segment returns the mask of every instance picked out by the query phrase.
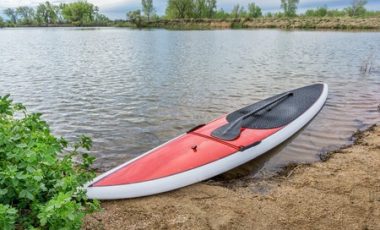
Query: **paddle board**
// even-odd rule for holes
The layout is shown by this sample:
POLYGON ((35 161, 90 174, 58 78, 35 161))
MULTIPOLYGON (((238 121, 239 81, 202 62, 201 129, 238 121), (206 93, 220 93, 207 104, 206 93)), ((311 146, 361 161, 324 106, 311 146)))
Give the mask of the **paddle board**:
POLYGON ((104 200, 111 199, 120 199, 146 196, 160 193, 180 188, 208 179, 237 167, 265 153, 288 139, 313 119, 322 108, 327 98, 328 88, 327 84, 313 84, 274 96, 250 105, 214 120, 207 124, 200 125, 158 147, 107 172, 97 177, 86 185, 87 194, 89 198, 104 200))

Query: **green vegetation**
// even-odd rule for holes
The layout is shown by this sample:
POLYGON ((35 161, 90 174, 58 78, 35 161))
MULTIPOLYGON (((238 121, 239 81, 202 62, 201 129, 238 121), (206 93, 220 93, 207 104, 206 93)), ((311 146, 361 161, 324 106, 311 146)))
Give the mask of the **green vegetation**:
POLYGON ((33 23, 33 21, 35 14, 34 9, 29 7, 22 6, 17 8, 16 9, 16 14, 19 15, 20 15, 20 23, 23 24, 29 25, 33 23))
POLYGON ((196 18, 213 18, 215 14, 216 10, 216 0, 195 0, 194 3, 193 17, 196 18))
POLYGON ((4 20, 0 15, 0 28, 5 26, 4 20))
POLYGON ((229 16, 229 13, 224 11, 225 10, 221 8, 221 9, 216 12, 214 18, 219 19, 225 20, 225 19, 229 18, 230 14, 229 16))
POLYGON ((249 3, 248 6, 248 17, 253 18, 257 18, 262 16, 262 12, 261 8, 254 3, 249 3))
POLYGON ((39 25, 43 25, 56 24, 58 21, 58 16, 60 13, 60 7, 58 6, 53 5, 49 2, 45 2, 38 5, 36 12, 35 18, 38 24, 39 25))
POLYGON ((13 26, 63 26, 67 25, 80 26, 104 26, 109 25, 111 21, 105 16, 99 13, 98 7, 84 0, 81 0, 76 2, 65 4, 55 5, 47 1, 45 3, 41 3, 35 8, 25 6, 21 6, 14 9, 10 8, 4 10, 4 14, 8 17, 8 21, 3 25, 12 27, 13 26))
POLYGON ((297 7, 299 3, 299 0, 281 0, 281 8, 283 9, 285 17, 293 17, 297 16, 296 11, 297 11, 297 7))
POLYGON ((380 12, 368 11, 366 10, 365 6, 368 2, 365 0, 353 0, 352 4, 348 7, 342 10, 329 10, 326 6, 320 7, 316 9, 310 9, 306 11, 304 15, 300 16, 313 17, 365 17, 376 17, 380 16, 380 12))
POLYGON ((95 6, 92 4, 85 1, 77 1, 79 2, 75 2, 67 4, 62 4, 60 5, 61 11, 63 18, 74 25, 79 26, 95 24, 98 25, 102 25, 104 22, 105 24, 110 20, 105 17, 105 16, 98 13, 99 9, 95 6))
POLYGON ((166 9, 166 16, 168 19, 183 18, 192 18, 193 16, 193 8, 194 4, 193 0, 168 0, 168 5, 166 9))
POLYGON ((305 16, 310 17, 323 17, 327 16, 328 10, 326 6, 322 6, 324 7, 320 7, 314 10, 315 9, 310 9, 305 12, 305 16))
MULTIPOLYGON (((156 16, 154 21, 150 24, 150 13, 149 9, 154 9, 153 1, 149 1, 142 0, 142 8, 145 15, 141 15, 141 10, 134 10, 127 13, 127 20, 137 27, 143 27, 150 26, 154 25, 157 21, 163 20, 186 19, 226 19, 249 18, 256 18, 262 16, 262 11, 260 7, 253 2, 248 4, 248 13, 243 6, 238 5, 240 4, 235 5, 233 10, 229 13, 224 11, 223 9, 217 10, 217 0, 168 0, 168 2, 165 15, 161 17, 156 16)), ((128 23, 127 26, 131 26, 128 23)))
POLYGON ((11 8, 8 8, 4 10, 4 14, 9 18, 9 22, 15 24, 16 24, 17 18, 16 10, 11 8))
POLYGON ((247 14, 246 13, 243 6, 238 5, 240 4, 235 4, 233 8, 230 15, 230 18, 234 18, 235 19, 243 17, 247 14))
POLYGON ((127 17, 131 23, 135 24, 137 27, 141 27, 143 20, 141 15, 141 11, 140 10, 136 10, 134 11, 130 11, 127 13, 127 17))
MULTIPOLYGON (((270 12, 263 16, 261 7, 253 2, 249 3, 246 8, 239 4, 234 5, 231 11, 227 12, 222 9, 217 10, 217 0, 168 0, 165 16, 160 17, 156 16, 155 20, 149 21, 149 10, 146 10, 146 1, 142 0, 143 16, 139 10, 128 12, 127 17, 129 23, 119 26, 154 27, 162 27, 174 29, 196 29, 219 28, 263 28, 267 27, 274 28, 334 28, 378 28, 379 23, 371 21, 364 25, 341 24, 333 18, 331 23, 323 21, 310 20, 305 18, 322 18, 326 17, 335 18, 342 18, 349 17, 353 18, 360 17, 368 18, 375 17, 380 17, 380 12, 367 11, 365 7, 367 0, 354 0, 350 6, 342 10, 330 9, 324 6, 314 9, 309 9, 303 14, 297 14, 299 0, 278 0, 281 4, 282 12, 272 13, 270 12), (297 25, 290 25, 286 22, 282 22, 283 19, 291 19, 294 18, 300 18, 304 20, 303 22, 298 22, 297 25), (317 25, 320 21, 323 25, 317 25), (278 22, 277 26, 274 22, 278 22)), ((153 1, 149 1, 149 9, 154 8, 153 1)), ((352 23, 352 20, 344 20, 342 21, 352 23)))
POLYGON ((94 158, 85 153, 91 148, 91 141, 88 137, 82 136, 77 144, 70 145, 62 138, 57 138, 52 135, 48 125, 41 118, 41 114, 28 113, 23 105, 12 103, 8 95, 0 98, 0 220, 0 229, 80 229, 83 217, 88 213, 98 209, 100 204, 96 201, 88 200, 83 189, 79 189, 96 175, 90 168, 94 158), (74 165, 73 159, 82 162, 74 165))
POLYGON ((365 15, 366 11, 365 7, 363 7, 367 4, 367 0, 353 0, 352 3, 352 5, 350 7, 346 8, 346 10, 349 16, 361 16, 365 15))
MULTIPOLYGON (((261 23, 265 20, 270 28, 274 27, 283 28, 283 21, 278 26, 270 20, 276 20, 279 22, 286 19, 299 18, 306 20, 306 18, 332 18, 335 24, 330 28, 377 28, 378 22, 368 22, 368 25, 342 25, 333 18, 380 18, 380 11, 368 11, 365 7, 367 0, 353 0, 350 5, 345 8, 340 10, 334 9, 328 9, 326 5, 314 9, 310 9, 302 14, 297 14, 297 10, 300 0, 278 0, 282 10, 283 11, 274 13, 268 12, 263 16, 261 7, 254 2, 250 2, 247 6, 243 6, 238 3, 234 5, 229 13, 223 9, 217 9, 217 0, 167 0, 167 7, 164 16, 157 16, 153 0, 141 0, 141 9, 136 9, 126 13, 126 20, 118 20, 112 21, 105 16, 99 13, 99 8, 85 0, 81 0, 71 3, 56 5, 52 4, 48 1, 40 4, 35 8, 23 6, 15 8, 9 8, 4 10, 4 15, 6 15, 6 20, 0 20, 0 27, 25 26, 98 26, 145 27, 166 27, 178 29, 189 29, 193 28, 197 29, 218 28, 234 28, 261 27, 262 25, 253 25, 245 22, 253 21, 261 23), (225 22, 221 24, 221 20, 225 22)), ((301 23, 301 28, 319 28, 312 19, 301 23)), ((293 25, 292 28, 300 28, 300 25, 293 25)))
POLYGON ((155 9, 153 5, 153 0, 142 0, 142 5, 144 14, 147 16, 147 20, 150 21, 151 16, 154 15, 155 11, 155 9))

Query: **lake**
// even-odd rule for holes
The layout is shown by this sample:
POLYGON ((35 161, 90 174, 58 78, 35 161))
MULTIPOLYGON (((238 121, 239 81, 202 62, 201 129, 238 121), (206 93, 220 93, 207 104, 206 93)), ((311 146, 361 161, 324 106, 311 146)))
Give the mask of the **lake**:
POLYGON ((121 28, 31 28, 27 29, 0 29, 0 96, 10 93, 15 101, 24 103, 30 111, 42 112, 54 133, 72 140, 82 134, 92 136, 94 143, 92 154, 97 158, 95 166, 100 170, 106 170, 139 155, 201 123, 205 123, 215 118, 269 96, 294 88, 318 82, 328 83, 330 90, 326 105, 319 115, 304 129, 283 145, 244 166, 243 176, 260 177, 273 174, 286 164, 319 161, 319 154, 351 142, 350 138, 354 131, 365 128, 380 121, 380 32, 293 31, 271 30, 227 30, 195 31, 135 30, 121 28))

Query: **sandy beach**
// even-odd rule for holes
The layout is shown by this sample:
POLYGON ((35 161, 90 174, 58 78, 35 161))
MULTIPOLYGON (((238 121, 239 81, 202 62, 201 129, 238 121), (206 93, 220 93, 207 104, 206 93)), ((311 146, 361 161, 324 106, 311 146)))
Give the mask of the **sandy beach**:
POLYGON ((356 142, 352 145, 323 156, 324 161, 308 165, 295 165, 286 169, 278 175, 268 180, 247 183, 241 186, 224 186, 220 183, 214 182, 204 182, 171 192, 149 197, 125 200, 102 202, 103 211, 87 216, 83 229, 379 229, 380 223, 380 127, 374 126, 368 130, 355 134, 356 142))

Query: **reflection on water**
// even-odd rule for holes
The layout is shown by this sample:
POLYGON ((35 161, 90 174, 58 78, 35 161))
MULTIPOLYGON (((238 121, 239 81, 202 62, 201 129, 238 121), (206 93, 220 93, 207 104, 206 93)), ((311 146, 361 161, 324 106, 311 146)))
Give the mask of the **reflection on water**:
POLYGON ((16 101, 24 102, 30 110, 42 112, 55 133, 73 139, 80 134, 88 134, 94 138, 94 154, 97 158, 96 167, 103 170, 108 169, 136 156, 178 135, 198 124, 208 122, 216 117, 280 92, 318 82, 329 83, 330 93, 325 108, 309 125, 290 141, 271 152, 241 168, 245 173, 258 176, 272 173, 288 162, 312 162, 317 160, 320 152, 335 148, 348 142, 351 135, 355 130, 380 121, 380 114, 377 108, 380 103, 380 33, 370 32, 332 32, 252 30, 190 31, 138 30, 107 28, 85 30, 70 28, 0 29, 0 94, 11 93, 16 101))

